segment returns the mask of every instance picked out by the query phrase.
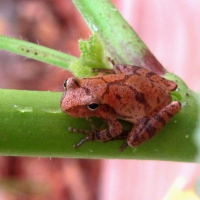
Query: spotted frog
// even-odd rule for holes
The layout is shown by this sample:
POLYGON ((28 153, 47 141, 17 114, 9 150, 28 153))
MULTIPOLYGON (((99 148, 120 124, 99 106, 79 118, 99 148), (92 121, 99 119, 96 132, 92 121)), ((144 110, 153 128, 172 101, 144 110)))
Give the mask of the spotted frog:
POLYGON ((71 77, 64 82, 65 91, 62 96, 61 101, 61 108, 63 112, 71 116, 87 118, 93 116, 101 118, 108 124, 108 128, 103 130, 92 130, 90 131, 74 129, 69 127, 70 131, 75 132, 80 131, 86 134, 86 136, 82 141, 75 145, 75 148, 77 148, 86 141, 97 140, 104 142, 115 139, 122 139, 126 138, 127 143, 122 147, 121 151, 128 145, 132 147, 135 147, 151 138, 161 130, 171 118, 181 110, 181 105, 179 101, 172 101, 170 92, 176 90, 177 84, 158 75, 153 72, 141 67, 118 64, 115 64, 113 60, 109 59, 113 66, 113 69, 108 70, 104 69, 98 69, 99 75, 87 78, 77 78, 71 77), (121 119, 129 122, 133 124, 132 129, 128 132, 123 130, 123 128, 118 119, 121 119))

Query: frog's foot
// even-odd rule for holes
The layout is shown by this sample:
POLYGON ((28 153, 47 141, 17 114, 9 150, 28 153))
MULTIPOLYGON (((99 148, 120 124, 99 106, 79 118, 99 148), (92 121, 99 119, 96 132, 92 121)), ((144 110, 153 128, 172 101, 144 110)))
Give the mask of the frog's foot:
MULTIPOLYGON (((126 140, 129 134, 131 132, 127 131, 122 131, 122 133, 116 136, 111 139, 110 138, 110 142, 112 140, 126 140)), ((119 149, 120 152, 124 151, 126 148, 127 146, 128 148, 128 144, 127 141, 125 141, 125 142, 119 149)))
POLYGON ((102 128, 105 124, 104 122, 100 128, 98 128, 96 127, 91 118, 86 118, 89 123, 91 127, 91 130, 79 129, 74 128, 72 127, 68 127, 68 131, 71 132, 82 133, 86 135, 86 137, 80 141, 80 142, 75 145, 74 144, 74 148, 78 148, 84 143, 88 141, 97 140, 99 140, 99 135, 102 128))
POLYGON ((90 141, 94 140, 95 132, 96 131, 90 130, 78 129, 70 127, 68 127, 68 131, 72 132, 81 133, 85 134, 87 136, 78 143, 74 145, 75 150, 77 148, 78 148, 84 143, 88 141, 90 141))
POLYGON ((128 145, 126 141, 119 149, 120 152, 124 151, 124 148, 125 150, 127 146, 128 148, 128 145))
MULTIPOLYGON (((124 131, 119 135, 117 136, 113 139, 119 140, 123 140, 127 139, 128 136, 130 132, 128 131, 124 131)), ((128 145, 127 140, 119 149, 120 152, 124 151, 126 148, 127 146, 128 148, 128 145)))

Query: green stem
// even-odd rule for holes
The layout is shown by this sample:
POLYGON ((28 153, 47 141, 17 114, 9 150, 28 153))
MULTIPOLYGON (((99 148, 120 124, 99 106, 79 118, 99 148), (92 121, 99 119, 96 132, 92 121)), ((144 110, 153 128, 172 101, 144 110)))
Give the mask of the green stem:
POLYGON ((107 0, 101 0, 95 1, 95 3, 90 0, 72 0, 81 14, 87 23, 91 30, 101 38, 105 48, 107 52, 107 55, 114 59, 116 63, 128 64, 141 66, 149 69, 159 74, 164 74, 166 70, 161 65, 134 31, 121 15, 111 2, 107 0))
MULTIPOLYGON (((70 125, 76 128, 91 129, 89 123, 84 119, 78 119, 72 118, 62 113, 58 103, 62 93, 48 92, 25 91, 11 90, 2 90, 1 88, 0 93, 1 99, 0 104, 2 105, 0 114, 1 120, 0 132, 1 136, 0 143, 0 155, 31 156, 67 157, 80 158, 112 158, 135 159, 145 159, 183 161, 188 162, 193 161, 194 163, 197 150, 191 134, 186 131, 184 132, 180 132, 181 129, 185 130, 190 124, 190 130, 192 129, 190 120, 184 120, 184 128, 181 122, 183 114, 187 113, 189 107, 185 107, 182 112, 182 115, 178 114, 159 134, 152 139, 136 148, 127 147, 123 152, 119 152, 119 147, 125 142, 119 141, 112 141, 105 143, 94 141, 88 142, 84 144, 78 149, 74 149, 73 145, 79 142, 84 136, 81 134, 68 132, 67 129, 70 125)), ((100 125, 98 118, 94 123, 100 125)), ((192 95, 190 92, 188 96, 192 95)))
POLYGON ((3 36, 0 35, 0 49, 12 52, 36 60, 63 68, 64 69, 68 69, 69 64, 77 59, 76 57, 60 52, 52 49, 28 42, 21 40, 16 39, 3 36))

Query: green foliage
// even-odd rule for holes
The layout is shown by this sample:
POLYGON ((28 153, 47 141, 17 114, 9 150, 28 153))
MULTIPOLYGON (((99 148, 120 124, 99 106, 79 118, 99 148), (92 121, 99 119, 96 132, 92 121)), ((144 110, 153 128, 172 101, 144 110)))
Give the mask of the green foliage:
POLYGON ((94 74, 91 69, 96 68, 111 68, 106 56, 104 50, 102 43, 98 36, 95 34, 93 34, 89 39, 88 41, 79 40, 79 47, 81 51, 81 57, 77 60, 71 63, 69 67, 69 70, 77 77, 86 77, 94 75, 94 74))

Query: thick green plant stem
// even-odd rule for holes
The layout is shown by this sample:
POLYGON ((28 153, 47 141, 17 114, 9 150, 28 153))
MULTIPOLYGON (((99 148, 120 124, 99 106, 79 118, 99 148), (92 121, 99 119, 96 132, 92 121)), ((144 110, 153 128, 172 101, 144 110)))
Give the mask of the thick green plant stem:
POLYGON ((75 5, 87 23, 91 30, 101 38, 108 55, 116 61, 116 63, 135 65, 141 66, 149 69, 159 74, 164 74, 165 70, 146 46, 138 36, 129 25, 122 17, 118 11, 114 6, 109 0, 99 0, 94 2, 90 0, 73 0, 75 5))
POLYGON ((29 58, 53 65, 60 67, 64 69, 68 69, 69 64, 77 59, 76 57, 60 52, 52 49, 28 42, 21 40, 15 39, 0 35, 0 49, 5 50, 10 52, 15 53, 19 55, 25 56, 29 58))
MULTIPOLYGON (((1 101, 0 99, 1 109, 0 114, 1 118, 0 135, 0 155, 31 156, 67 157, 80 158, 111 158, 134 159, 140 159, 167 160, 191 162, 195 162, 197 150, 191 130, 195 128, 190 126, 191 122, 190 121, 195 117, 195 111, 191 119, 184 119, 184 114, 186 114, 194 102, 190 102, 190 96, 194 94, 189 91, 184 100, 180 96, 175 98, 182 99, 182 103, 187 99, 188 105, 184 106, 180 114, 174 117, 170 123, 156 136, 152 139, 136 148, 127 147, 123 152, 119 152, 119 147, 125 142, 121 141, 112 141, 105 143, 94 141, 88 142, 84 144, 78 149, 74 149, 73 145, 79 142, 84 137, 83 134, 67 132, 67 128, 70 126, 77 128, 90 129, 89 123, 84 119, 78 119, 72 118, 62 113, 58 103, 62 93, 48 92, 25 91, 11 90, 1 90, 0 91, 1 101), (181 123, 183 119, 185 123, 181 123)), ((100 124, 99 120, 94 120, 94 122, 100 124)), ((174 97, 178 94, 174 93, 174 97)))

